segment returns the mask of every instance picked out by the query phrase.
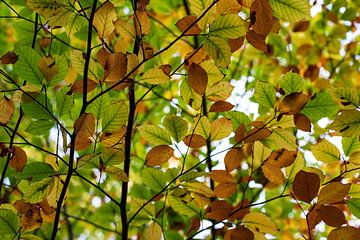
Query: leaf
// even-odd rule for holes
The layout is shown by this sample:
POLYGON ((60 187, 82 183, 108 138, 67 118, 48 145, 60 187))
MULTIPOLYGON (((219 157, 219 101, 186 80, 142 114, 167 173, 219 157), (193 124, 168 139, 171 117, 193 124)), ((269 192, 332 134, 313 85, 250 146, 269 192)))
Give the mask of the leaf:
POLYGON ((110 34, 115 30, 115 28, 113 24, 113 20, 117 18, 114 5, 110 2, 106 0, 96 11, 94 17, 93 24, 96 29, 99 36, 101 39, 109 38, 110 34))
POLYGON ((316 159, 325 163, 329 163, 335 161, 339 161, 340 159, 340 152, 337 147, 333 144, 326 140, 324 140, 319 143, 311 147, 311 150, 314 155, 316 158, 316 159))
POLYGON ((296 174, 293 184, 293 188, 294 194, 299 200, 309 203, 317 196, 320 186, 320 178, 316 173, 306 172, 302 170, 296 174))
MULTIPOLYGON (((40 95, 36 97, 32 97, 36 100, 30 99, 28 100, 31 102, 27 102, 27 99, 23 101, 22 107, 24 112, 26 116, 31 117, 29 118, 40 119, 53 120, 52 112, 52 106, 49 100, 44 94, 40 94, 40 95)), ((24 98, 28 98, 27 94, 24 98)))
POLYGON ((180 95, 184 102, 194 109, 199 109, 201 106, 202 97, 196 93, 193 90, 190 86, 188 81, 184 79, 181 83, 180 88, 180 95))
POLYGON ((208 198, 215 197, 215 195, 213 191, 204 183, 198 182, 185 182, 187 183, 183 183, 182 186, 191 192, 197 193, 202 195, 208 198))
POLYGON ((25 151, 19 147, 15 146, 14 148, 13 146, 13 151, 14 151, 10 160, 10 164, 9 162, 10 167, 14 168, 17 172, 21 171, 23 169, 26 164, 27 160, 27 156, 25 151))
POLYGON ((324 92, 320 92, 315 94, 302 110, 301 113, 305 114, 312 122, 316 122, 322 118, 325 117, 330 117, 334 115, 337 112, 338 108, 337 104, 335 103, 329 94, 330 93, 324 92))
POLYGON ((251 229, 265 233, 276 234, 279 230, 276 225, 271 219, 264 214, 262 213, 252 212, 254 213, 250 213, 246 214, 242 221, 245 225, 251 229))
POLYGON ((350 226, 344 226, 346 227, 341 227, 334 229, 330 232, 328 236, 328 240, 358 240, 360 233, 360 229, 350 226))
POLYGON ((106 62, 104 68, 105 71, 104 76, 105 81, 111 81, 109 82, 117 81, 121 80, 125 75, 127 72, 127 58, 125 54, 121 53, 112 53, 107 57, 106 62))
POLYGON ((239 15, 235 14, 228 14, 226 15, 222 15, 216 18, 214 22, 211 25, 209 31, 210 37, 213 36, 219 36, 229 38, 238 38, 246 35, 246 34, 248 27, 248 23, 242 19, 239 15))
POLYGON ((24 201, 26 201, 30 203, 36 203, 40 202, 46 198, 49 194, 51 189, 51 184, 53 180, 52 178, 45 178, 39 181, 29 183, 29 184, 26 188, 25 192, 24 193, 24 201))
POLYGON ((211 86, 220 81, 224 78, 224 74, 216 67, 213 61, 209 60, 208 60, 200 63, 200 66, 206 71, 208 78, 208 85, 211 86))
POLYGON ((198 231, 198 230, 200 227, 200 218, 194 218, 192 219, 187 231, 186 230, 186 235, 189 235, 190 233, 198 231))
POLYGON ((129 22, 123 19, 119 18, 114 23, 115 28, 118 33, 122 36, 125 36, 131 39, 135 39, 136 35, 134 25, 129 23, 129 22))
POLYGON ((127 105, 123 102, 119 102, 108 105, 105 112, 104 113, 102 121, 102 128, 103 132, 109 132, 111 133, 119 131, 127 122, 128 114, 128 109, 127 105))
POLYGON ((311 132, 311 123, 310 119, 303 114, 302 113, 298 113, 294 115, 294 123, 297 128, 303 131, 307 132, 311 132))
POLYGON ((360 135, 360 111, 354 110, 344 110, 336 118, 328 127, 330 129, 336 130, 337 134, 341 136, 350 137, 354 135, 360 135))
POLYGON ((285 91, 286 95, 288 95, 297 92, 301 92, 303 91, 305 86, 305 82, 301 76, 296 73, 290 72, 289 72, 284 75, 283 75, 279 81, 280 85, 281 88, 285 91))
POLYGON ((234 109, 234 105, 228 102, 224 101, 218 101, 214 103, 213 103, 210 108, 209 111, 212 112, 225 112, 230 111, 233 107, 234 109))
POLYGON ((185 137, 184 140, 183 140, 186 145, 192 148, 199 148, 206 145, 206 139, 201 136, 202 135, 194 134, 190 134, 185 137))
POLYGON ((257 141, 254 144, 254 148, 253 153, 254 153, 253 157, 253 161, 249 162, 251 163, 251 169, 256 169, 262 165, 262 164, 268 157, 272 151, 272 150, 263 145, 261 142, 257 141))
POLYGON ((15 212, 11 210, 7 209, 0 209, 0 234, 2 234, 4 238, 4 236, 6 236, 10 239, 14 238, 18 233, 18 231, 20 228, 20 222, 19 218, 15 212))
POLYGON ((350 184, 343 184, 339 182, 331 182, 323 187, 320 191, 318 198, 318 204, 329 204, 337 202, 342 201, 344 198, 348 193, 350 189, 350 184))
POLYGON ((329 92, 333 98, 337 101, 341 108, 342 109, 355 109, 359 107, 360 101, 360 96, 357 94, 356 89, 349 87, 338 87, 338 86, 335 88, 331 88, 330 87, 329 92))
POLYGON ((265 36, 258 34, 251 30, 247 32, 246 39, 252 46, 259 50, 263 51, 264 53, 268 53, 268 47, 265 41, 265 36))
POLYGON ((208 88, 206 95, 207 95, 207 99, 213 101, 224 101, 229 98, 234 88, 229 82, 227 82, 221 81, 208 88))
POLYGON ((343 213, 339 208, 332 206, 326 206, 322 205, 317 209, 316 210, 318 214, 318 217, 328 225, 334 227, 339 227, 343 224, 347 223, 347 222, 343 213))
POLYGON ((223 183, 224 182, 229 182, 236 183, 236 181, 234 177, 231 174, 224 170, 212 170, 209 175, 210 178, 215 182, 223 183))
POLYGON ((39 62, 39 68, 45 78, 47 82, 51 81, 51 79, 60 71, 55 63, 55 59, 50 56, 45 56, 41 58, 39 62))
POLYGON ((54 126, 54 122, 47 120, 35 120, 37 121, 32 121, 25 131, 32 135, 36 136, 39 135, 45 135, 49 134, 50 129, 54 126))
POLYGON ((93 114, 91 113, 84 113, 75 121, 74 126, 74 132, 76 136, 75 143, 75 149, 77 150, 81 150, 85 149, 91 145, 92 141, 92 137, 95 130, 95 118, 93 114))
POLYGON ((251 27, 255 33, 265 36, 269 34, 272 29, 273 23, 273 19, 272 10, 268 0, 255 0, 251 5, 250 9, 250 13, 253 18, 254 18, 255 22, 255 23, 251 25, 251 27))
POLYGON ((348 195, 352 198, 360 198, 360 184, 351 184, 351 185, 348 195))
POLYGON ((143 239, 150 240, 161 240, 162 238, 162 227, 157 223, 153 221, 152 221, 150 225, 146 227, 144 234, 144 236, 147 236, 143 239))
POLYGON ((136 32, 138 36, 142 36, 150 33, 151 27, 151 22, 149 17, 146 11, 138 10, 136 10, 135 15, 135 26, 136 32))
POLYGON ((219 37, 207 37, 204 42, 204 48, 208 55, 212 57, 214 59, 216 66, 221 67, 225 67, 230 64, 231 51, 227 41, 219 37))
POLYGON ((228 217, 231 213, 233 210, 233 206, 232 208, 231 204, 226 201, 222 200, 216 200, 212 202, 211 202, 207 208, 206 211, 206 217, 217 221, 222 221, 228 217))
POLYGON ((129 180, 127 175, 124 171, 119 168, 115 166, 109 166, 111 167, 107 167, 105 171, 111 176, 115 178, 116 180, 124 182, 128 182, 129 180))
POLYGON ((3 64, 12 64, 16 63, 17 59, 18 61, 18 57, 13 51, 9 51, 7 52, 3 55, 0 58, 0 62, 3 64))
POLYGON ((168 199, 168 204, 177 212, 185 216, 186 216, 190 217, 199 215, 198 211, 195 207, 193 203, 187 203, 189 204, 184 203, 181 199, 172 195, 169 195, 167 201, 168 199))
POLYGON ((143 81, 152 84, 163 84, 169 82, 170 78, 169 76, 164 73, 161 69, 157 68, 153 68, 144 73, 140 81, 143 81))
POLYGON ((265 177, 272 183, 278 185, 282 184, 285 182, 285 178, 279 166, 277 166, 273 163, 266 162, 261 168, 265 177))
POLYGON ((271 136, 272 132, 269 129, 265 128, 258 128, 256 127, 251 129, 246 133, 244 141, 245 140, 246 144, 248 142, 253 142, 266 139, 271 136))
POLYGON ((188 69, 188 79, 190 87, 197 93, 202 96, 205 92, 208 82, 208 77, 206 71, 199 65, 195 63, 191 63, 191 64, 188 69))
POLYGON ((138 127, 139 132, 141 136, 147 140, 150 144, 157 145, 171 145, 172 143, 171 139, 167 132, 163 129, 157 126, 148 124, 147 125, 143 125, 138 127))
POLYGON ((241 226, 227 231, 226 232, 224 236, 224 240, 235 240, 239 239, 244 240, 253 240, 254 238, 254 233, 246 227, 241 226))
POLYGON ((15 108, 11 100, 10 100, 5 96, 6 97, 2 97, 0 101, 0 124, 5 125, 7 125, 10 121, 12 116, 13 116, 15 109, 15 108))
POLYGON ((176 26, 181 32, 185 32, 185 31, 189 26, 190 28, 186 31, 186 35, 196 35, 200 34, 202 30, 200 28, 197 23, 193 24, 197 19, 197 17, 195 16, 188 15, 176 22, 176 26))
POLYGON ((352 198, 348 200, 347 199, 346 204, 350 211, 352 215, 353 215, 359 219, 360 219, 360 198, 352 198))
POLYGON ((274 108, 276 93, 276 91, 273 85, 267 82, 259 81, 257 81, 255 88, 255 90, 254 97, 257 103, 267 111, 270 109, 268 108, 274 108))
POLYGON ((298 152, 297 157, 295 159, 294 163, 285 169, 286 175, 287 175, 287 179, 291 181, 293 180, 298 172, 304 168, 305 164, 305 160, 302 153, 300 152, 298 152))
POLYGON ((163 172, 157 169, 153 168, 145 168, 142 172, 142 177, 145 184, 153 190, 157 192, 161 191, 165 186, 166 184, 165 178, 163 172))
POLYGON ((39 162, 35 162, 27 164, 24 168, 23 168, 21 173, 16 174, 16 177, 22 179, 27 179, 33 181, 39 181, 45 178, 53 176, 54 172, 53 168, 48 164, 47 163, 39 162))
POLYGON ((160 165, 163 163, 167 162, 171 157, 173 157, 174 152, 173 148, 170 147, 166 145, 158 145, 160 146, 156 146, 149 151, 146 156, 146 165, 150 167, 160 165))
POLYGON ((310 98, 309 96, 300 92, 296 92, 286 96, 285 97, 279 104, 278 107, 280 112, 287 115, 293 115, 299 113, 304 107, 307 103, 310 98))
POLYGON ((273 129, 271 134, 263 143, 267 144, 270 148, 275 149, 284 148, 290 151, 296 151, 297 149, 296 138, 293 134, 291 128, 286 128, 288 129, 273 129))
POLYGON ((186 135, 188 131, 188 124, 186 120, 185 120, 181 117, 173 115, 168 115, 164 118, 163 123, 163 125, 165 128, 170 134, 174 139, 177 142, 179 142, 183 140, 186 135))
POLYGON ((244 154, 241 148, 231 148, 226 154, 224 160, 225 165, 226 169, 227 172, 231 172, 231 171, 240 167, 243 159, 244 159, 244 154))
POLYGON ((360 151, 360 141, 358 137, 357 136, 353 136, 351 137, 342 137, 342 147, 345 154, 345 155, 350 156, 352 153, 360 151))
POLYGON ((306 0, 269 0, 276 17, 278 17, 286 21, 292 22, 296 22, 302 20, 311 18, 310 13, 310 5, 308 1, 306 0))
POLYGON ((194 120, 194 124, 193 128, 195 128, 194 133, 199 135, 206 139, 207 139, 210 137, 211 129, 211 124, 207 117, 205 116, 200 116, 195 119, 194 120))
POLYGON ((22 46, 17 46, 16 51, 16 53, 19 57, 18 61, 14 64, 14 71, 24 80, 30 83, 38 85, 41 85, 43 81, 43 77, 38 66, 41 57, 38 52, 27 46, 24 46, 20 45, 22 46))
MULTIPOLYGON (((57 208, 57 205, 62 191, 64 186, 64 178, 63 180, 60 176, 56 176, 58 177, 53 178, 53 184, 51 189, 49 193, 46 198, 46 201, 50 207, 55 208, 53 209, 57 208)), ((62 203, 65 204, 65 201, 62 203)))
POLYGON ((73 107, 74 103, 72 97, 68 95, 67 94, 66 88, 63 88, 61 91, 56 94, 56 111, 59 117, 63 116, 71 111, 73 107))
POLYGON ((212 140, 220 140, 229 136, 232 131, 232 121, 225 118, 219 118, 217 119, 211 123, 211 131, 210 136, 212 140))
POLYGON ((225 198, 229 197, 235 193, 237 192, 238 188, 238 184, 233 182, 222 182, 224 183, 220 183, 215 187, 214 191, 215 195, 219 198, 225 198))

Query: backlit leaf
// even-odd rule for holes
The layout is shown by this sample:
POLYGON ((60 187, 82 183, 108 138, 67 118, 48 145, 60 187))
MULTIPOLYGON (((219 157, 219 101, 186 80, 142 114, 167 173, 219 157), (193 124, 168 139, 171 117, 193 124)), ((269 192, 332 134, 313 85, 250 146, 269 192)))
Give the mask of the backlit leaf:
POLYGON ((146 165, 152 167, 152 166, 156 166, 166 162, 173 156, 174 152, 173 148, 170 147, 166 145, 158 145, 160 146, 156 146, 149 151, 146 156, 146 165))
POLYGON ((330 124, 329 128, 337 131, 337 135, 349 137, 349 136, 358 135, 360 134, 360 111, 356 110, 345 110, 340 114, 342 115, 337 116, 335 120, 330 124))
POLYGON ((211 37, 211 35, 224 37, 229 38, 236 38, 240 37, 245 36, 247 31, 248 25, 248 23, 241 18, 241 17, 236 14, 229 14, 227 15, 222 15, 215 19, 215 21, 211 24, 209 32, 211 37))
POLYGON ((278 17, 286 21, 295 22, 306 19, 310 18, 310 5, 308 1, 306 0, 269 0, 276 17, 278 17))
POLYGON ((148 124, 150 125, 143 125, 138 127, 140 134, 143 137, 151 144, 156 145, 170 145, 172 142, 170 137, 167 132, 163 129, 157 126, 148 124))
POLYGON ((276 225, 269 217, 262 213, 254 212, 252 213, 248 213, 243 219, 243 223, 248 227, 251 229, 265 233, 275 234, 279 231, 276 225))
POLYGON ((326 140, 324 140, 319 143, 311 147, 311 150, 317 160, 327 163, 334 161, 339 161, 340 157, 340 152, 337 147, 333 144, 326 140))
POLYGON ((337 202, 342 201, 344 198, 348 193, 350 189, 350 184, 343 184, 339 182, 331 182, 323 187, 320 191, 318 198, 318 204, 329 204, 337 202))
POLYGON ((116 14, 114 5, 110 2, 106 0, 96 11, 94 17, 93 24, 97 30, 99 37, 103 39, 109 37, 109 35, 113 32, 115 28, 112 21, 116 19, 116 14))
POLYGON ((164 119, 163 121, 163 125, 165 128, 170 134, 174 139, 177 142, 179 142, 183 140, 186 135, 188 131, 188 125, 187 121, 182 118, 178 116, 172 115, 167 115, 164 119))
POLYGON ((293 184, 293 189, 294 193, 298 200, 300 200, 309 203, 317 196, 320 186, 320 178, 317 174, 309 172, 307 172, 300 170, 296 175, 293 184))
POLYGON ((13 103, 8 98, 4 97, 2 97, 0 101, 0 124, 1 124, 5 125, 9 123, 13 114, 15 110, 13 103))

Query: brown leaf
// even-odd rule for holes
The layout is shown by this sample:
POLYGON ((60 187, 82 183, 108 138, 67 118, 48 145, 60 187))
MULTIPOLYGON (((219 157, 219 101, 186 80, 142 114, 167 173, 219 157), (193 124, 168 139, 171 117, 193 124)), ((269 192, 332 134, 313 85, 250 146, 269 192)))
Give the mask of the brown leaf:
POLYGON ((108 38, 115 29, 113 22, 116 18, 115 6, 110 2, 106 1, 99 7, 97 9, 94 16, 93 24, 96 29, 98 34, 100 38, 105 39, 103 38, 108 38))
POLYGON ((200 218, 193 218, 191 221, 191 222, 187 231, 186 230, 186 235, 188 235, 193 231, 197 231, 200 227, 200 218))
POLYGON ((278 108, 280 112, 286 115, 293 115, 300 112, 302 109, 310 99, 310 96, 300 92, 296 92, 298 93, 293 93, 289 95, 288 95, 279 103, 278 108))
POLYGON ((206 211, 206 217, 217 221, 221 221, 227 218, 231 212, 232 212, 233 208, 230 203, 227 202, 223 200, 216 200, 212 202, 211 202, 207 208, 206 211))
POLYGON ((300 22, 296 22, 293 27, 293 32, 305 32, 308 28, 310 24, 310 22, 308 21, 298 21, 300 22))
MULTIPOLYGON (((82 79, 75 82, 74 83, 71 87, 70 91, 66 94, 70 95, 75 92, 75 93, 79 93, 82 94, 83 92, 83 79, 82 79)), ((87 86, 87 92, 90 92, 96 88, 97 84, 96 82, 90 79, 88 79, 87 86)))
POLYGON ((306 217, 309 224, 310 231, 312 236, 313 236, 313 230, 315 229, 316 225, 320 223, 321 221, 318 216, 318 212, 314 209, 312 209, 306 217))
POLYGON ((236 183, 236 181, 234 177, 226 171, 224 170, 212 170, 209 175, 210 178, 215 182, 223 183, 226 182, 231 182, 236 183))
POLYGON ((20 220, 21 227, 25 230, 33 230, 39 228, 42 224, 43 220, 40 214, 40 209, 36 204, 32 204, 19 200, 15 202, 14 206, 20 214, 21 215, 20 220))
POLYGON ((246 207, 250 205, 250 203, 249 201, 245 199, 245 200, 238 203, 233 209, 233 210, 228 219, 231 221, 240 220, 247 214, 249 213, 249 207, 246 207))
POLYGON ((111 54, 106 48, 102 48, 97 52, 96 56, 99 63, 100 63, 104 68, 108 59, 111 54))
POLYGON ((13 147, 14 152, 10 161, 10 166, 18 171, 18 172, 22 170, 26 164, 27 162, 27 156, 25 151, 19 147, 15 146, 16 147, 13 147))
POLYGON ((347 222, 345 218, 344 214, 339 208, 332 206, 326 206, 322 205, 322 206, 315 210, 318 212, 318 217, 328 225, 334 227, 339 227, 347 222))
POLYGON ((186 145, 192 148, 199 148, 206 145, 206 139, 204 139, 201 135, 195 134, 190 134, 185 137, 184 140, 183 140, 186 145))
POLYGON ((214 105, 211 106, 209 111, 212 112, 225 112, 230 111, 233 107, 234 109, 234 105, 228 102, 224 101, 218 101, 212 104, 214 105))
POLYGON ((46 200, 48 199, 44 199, 42 202, 38 203, 38 206, 41 208, 45 215, 49 215, 55 212, 55 209, 49 205, 48 201, 46 200))
POLYGON ((293 191, 298 200, 300 200, 309 203, 317 196, 319 188, 320 188, 320 178, 317 174, 300 170, 296 175, 294 179, 293 187, 293 191))
POLYGON ((75 149, 77 150, 81 150, 85 149, 92 144, 92 136, 95 130, 95 118, 93 114, 91 113, 84 113, 75 121, 74 126, 74 131, 76 135, 75 144, 75 149))
POLYGON ((253 24, 251 26, 252 30, 256 33, 263 36, 267 36, 270 32, 272 29, 273 24, 273 20, 272 9, 270 5, 269 0, 256 0, 251 4, 250 11, 251 16, 250 14, 251 21, 253 24))
POLYGON ((257 49, 261 50, 265 53, 267 53, 267 46, 265 42, 265 37, 259 34, 258 34, 253 31, 248 31, 246 37, 247 41, 257 49))
POLYGON ((192 26, 186 31, 185 35, 196 35, 200 34, 202 30, 200 28, 197 23, 193 24, 197 19, 197 17, 196 16, 188 15, 178 21, 177 20, 176 27, 182 32, 184 32, 191 24, 192 26))
POLYGON ((241 165, 241 163, 244 157, 244 154, 241 148, 233 148, 229 150, 225 156, 224 163, 225 161, 225 166, 227 171, 230 172, 235 169, 240 167, 241 165))
POLYGON ((149 151, 146 156, 146 165, 151 167, 160 165, 161 164, 166 162, 172 157, 174 153, 174 149, 167 145, 158 145, 160 146, 156 146, 149 151))
POLYGON ((140 10, 136 10, 135 17, 134 15, 135 23, 135 27, 137 36, 143 36, 150 33, 151 27, 151 22, 149 17, 146 11, 140 10))
POLYGON ((230 196, 236 192, 237 190, 237 184, 232 182, 222 182, 224 183, 220 183, 215 187, 214 192, 217 197, 222 198, 226 198, 230 196))
POLYGON ((236 129, 234 138, 237 144, 238 143, 239 143, 244 140, 245 136, 245 126, 242 124, 240 124, 237 129, 236 129))
POLYGON ((188 79, 190 87, 197 93, 201 95, 203 95, 205 92, 208 82, 208 77, 206 72, 200 65, 195 63, 191 63, 188 69, 188 79))
POLYGON ((296 127, 303 131, 307 132, 311 132, 311 122, 309 118, 305 115, 301 113, 296 113, 294 116, 294 123, 296 127))
POLYGON ((6 53, 2 56, 1 55, 0 62, 3 64, 13 64, 17 62, 18 58, 18 57, 13 51, 9 51, 6 53))
POLYGON ((265 128, 252 128, 246 133, 245 137, 245 141, 246 143, 251 142, 262 140, 268 138, 271 134, 272 133, 269 129, 265 128))
POLYGON ((337 202, 342 201, 344 198, 348 193, 350 189, 351 184, 343 184, 339 182, 331 182, 323 187, 320 191, 318 198, 318 204, 329 204, 337 202))
POLYGON ((297 151, 289 151, 285 149, 279 149, 276 151, 271 153, 269 157, 268 158, 268 162, 270 162, 275 165, 281 168, 290 166, 295 160, 297 156, 297 151))
POLYGON ((224 240, 240 240, 238 239, 245 240, 253 240, 254 238, 254 233, 246 227, 241 226, 227 231, 224 236, 224 240))
POLYGON ((205 48, 200 48, 186 54, 185 59, 185 65, 188 66, 192 63, 194 63, 201 64, 199 63, 203 62, 206 57, 206 53, 204 49, 205 48))
POLYGON ((6 96, 0 99, 0 124, 5 125, 9 123, 13 114, 15 110, 14 106, 11 100, 9 100, 6 96))
POLYGON ((244 42, 245 38, 246 37, 239 37, 241 38, 233 39, 228 39, 228 44, 232 53, 238 50, 239 49, 240 49, 244 42))
POLYGON ((39 68, 42 73, 47 81, 49 81, 57 74, 59 70, 56 64, 55 65, 55 60, 50 56, 45 56, 41 58, 39 62, 39 68))
POLYGON ((104 75, 104 79, 107 81, 118 81, 122 79, 125 75, 127 72, 127 58, 125 54, 121 53, 113 53, 109 55, 109 56, 104 67, 105 72, 104 75))
POLYGON ((272 163, 268 162, 267 162, 261 167, 264 175, 271 183, 278 185, 282 184, 285 182, 285 178, 284 175, 279 167, 272 163))
POLYGON ((328 240, 358 240, 360 235, 360 229, 350 226, 347 226, 338 228, 332 230, 328 236, 328 240))
POLYGON ((172 68, 170 64, 166 64, 162 65, 158 68, 160 69, 167 75, 169 76, 171 72, 171 68, 172 68))

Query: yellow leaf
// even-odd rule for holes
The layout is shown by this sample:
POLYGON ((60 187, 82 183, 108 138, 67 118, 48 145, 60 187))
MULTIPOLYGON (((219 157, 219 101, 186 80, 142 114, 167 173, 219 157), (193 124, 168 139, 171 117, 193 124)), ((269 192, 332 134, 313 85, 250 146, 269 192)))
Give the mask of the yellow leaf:
POLYGON ((113 22, 116 18, 116 14, 114 5, 110 2, 106 0, 96 11, 94 17, 93 24, 97 30, 99 37, 103 39, 108 38, 110 34, 114 31, 115 28, 113 22))
POLYGON ((255 213, 249 213, 244 217, 242 222, 248 227, 254 230, 259 231, 264 233, 275 234, 279 231, 279 230, 275 223, 268 217, 265 214, 261 213, 253 212, 255 213))
POLYGON ((0 99, 0 124, 1 124, 5 125, 9 123, 13 114, 15 110, 13 103, 8 98, 4 97, 0 99))
POLYGON ((152 222, 145 230, 144 235, 144 239, 147 240, 161 240, 162 238, 162 230, 161 226, 157 223, 156 222, 152 222))
POLYGON ((348 193, 350 189, 350 184, 343 184, 339 182, 331 182, 323 187, 320 191, 318 198, 318 204, 329 204, 337 202, 342 201, 344 198, 348 193))
POLYGON ((153 68, 144 73, 140 81, 146 82, 152 84, 162 84, 167 83, 170 79, 170 77, 164 73, 161 69, 157 68, 153 68))
POLYGON ((224 138, 229 136, 232 131, 232 121, 228 119, 224 118, 221 118, 217 119, 211 123, 211 139, 214 140, 220 140, 224 138))
POLYGON ((327 163, 334 161, 339 161, 340 157, 340 153, 337 147, 333 144, 326 140, 324 140, 319 143, 311 147, 311 150, 317 160, 327 163))

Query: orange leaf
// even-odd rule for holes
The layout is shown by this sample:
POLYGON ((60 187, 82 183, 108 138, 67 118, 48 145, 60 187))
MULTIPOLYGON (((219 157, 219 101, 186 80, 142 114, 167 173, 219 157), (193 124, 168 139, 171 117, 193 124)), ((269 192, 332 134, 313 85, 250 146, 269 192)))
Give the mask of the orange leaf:
POLYGON ((350 226, 347 226, 338 228, 332 230, 328 236, 328 240, 358 240, 360 235, 360 229, 350 226))
POLYGON ((209 175, 210 178, 215 182, 223 183, 224 182, 231 182, 236 183, 236 181, 234 177, 226 171, 224 170, 212 170, 209 175))
POLYGON ((236 129, 234 138, 237 144, 238 143, 239 143, 244 140, 245 134, 245 126, 242 124, 240 124, 237 129, 236 129))
POLYGON ((14 106, 11 100, 9 100, 6 96, 2 98, 1 97, 0 104, 0 124, 5 125, 9 123, 13 114, 15 110, 14 106))
POLYGON ((240 226, 240 227, 233 229, 227 231, 224 236, 224 240, 240 240, 238 239, 245 240, 253 240, 254 238, 254 233, 246 227, 240 226))
POLYGON ((270 162, 275 165, 281 168, 290 166, 295 160, 297 156, 297 151, 289 151, 285 149, 279 149, 276 151, 271 153, 269 157, 268 158, 268 162, 270 162))
POLYGON ((188 79, 190 87, 197 93, 201 95, 203 95, 205 92, 207 85, 208 81, 208 77, 206 72, 200 65, 192 62, 188 69, 188 79))
POLYGON ((206 145, 206 139, 204 139, 201 135, 195 134, 190 134, 185 137, 184 140, 183 140, 186 145, 192 148, 199 148, 206 145))
MULTIPOLYGON (((71 87, 70 92, 69 90, 68 95, 73 93, 73 92, 82 94, 83 92, 83 79, 76 81, 71 87)), ((87 92, 90 92, 96 88, 97 83, 94 81, 90 79, 88 79, 87 84, 87 92)))
POLYGON ((317 174, 309 172, 306 172, 301 170, 296 174, 293 185, 293 189, 295 196, 300 200, 309 203, 317 196, 318 191, 320 187, 320 178, 317 174))
POLYGON ((224 162, 225 162, 226 169, 229 173, 230 172, 235 169, 240 167, 241 165, 241 163, 244 157, 244 153, 243 153, 241 148, 233 148, 229 150, 225 156, 224 162))
POLYGON ((329 204, 337 202, 342 201, 344 198, 348 193, 350 189, 351 184, 343 184, 339 182, 331 182, 322 188, 320 191, 318 199, 318 204, 329 204))
POLYGON ((127 57, 125 54, 121 53, 113 53, 108 56, 104 68, 105 71, 104 78, 107 81, 116 81, 120 80, 124 77, 127 72, 127 57))
POLYGON ((285 178, 284 175, 279 167, 274 164, 270 163, 271 162, 267 162, 261 167, 265 177, 272 183, 276 184, 277 185, 283 184, 285 182, 285 178))
POLYGON ((238 203, 234 208, 228 219, 232 221, 239 220, 241 220, 245 215, 249 213, 249 207, 246 207, 250 205, 250 203, 249 201, 245 199, 245 200, 238 203))
POLYGON ((171 146, 163 145, 158 145, 160 146, 156 146, 149 151, 146 156, 146 165, 151 167, 159 165, 166 162, 173 156, 174 152, 173 148, 169 147, 171 146))
POLYGON ((231 212, 232 212, 233 208, 230 203, 227 202, 223 200, 216 200, 212 202, 211 202, 207 208, 206 211, 207 211, 206 216, 207 217, 210 219, 216 220, 217 221, 221 221, 227 218, 231 212))
POLYGON ((176 27, 182 32, 184 32, 191 24, 192 26, 186 31, 185 35, 196 35, 200 34, 202 30, 200 28, 197 23, 193 24, 197 19, 197 18, 198 17, 189 15, 190 16, 186 16, 178 21, 177 20, 176 27))
POLYGON ((256 0, 251 4, 250 11, 250 17, 252 22, 254 22, 251 26, 254 32, 258 34, 264 36, 266 36, 271 32, 274 21, 273 20, 272 9, 270 5, 269 0, 256 0))
POLYGON ((319 208, 315 210, 318 212, 318 217, 328 225, 334 227, 339 227, 347 222, 343 213, 339 208, 332 206, 325 206, 323 205, 319 208))
POLYGON ((224 101, 218 101, 216 102, 211 106, 209 111, 212 112, 225 112, 230 111, 233 107, 234 109, 234 105, 228 102, 224 101))
POLYGON ((246 133, 245 140, 246 144, 248 142, 252 142, 256 141, 263 140, 270 136, 272 132, 269 129, 265 128, 252 128, 246 133))
POLYGON ((90 113, 83 113, 75 122, 74 127, 74 131, 76 135, 75 144, 75 149, 77 150, 81 150, 85 149, 89 146, 91 145, 92 141, 91 139, 95 129, 95 117, 90 113))
POLYGON ((220 183, 215 187, 214 192, 217 197, 222 198, 226 198, 230 196, 236 192, 237 190, 237 184, 232 182, 222 182, 224 183, 220 183))
POLYGON ((15 202, 14 206, 20 214, 21 216, 20 220, 21 226, 24 230, 33 230, 39 228, 42 224, 43 220, 40 214, 40 209, 36 204, 32 204, 25 202, 21 200, 19 200, 15 202))
POLYGON ((13 147, 14 151, 14 152, 10 161, 10 166, 18 171, 18 172, 22 170, 26 164, 27 160, 27 156, 25 151, 19 147, 13 147))
POLYGON ((289 95, 288 95, 280 102, 278 107, 280 112, 286 115, 293 115, 300 112, 302 109, 306 104, 310 98, 310 96, 300 92, 296 92, 298 93, 293 93, 289 95))
POLYGON ((298 113, 294 115, 294 123, 296 127, 303 131, 307 132, 311 132, 311 122, 309 118, 303 114, 302 113, 298 113))

